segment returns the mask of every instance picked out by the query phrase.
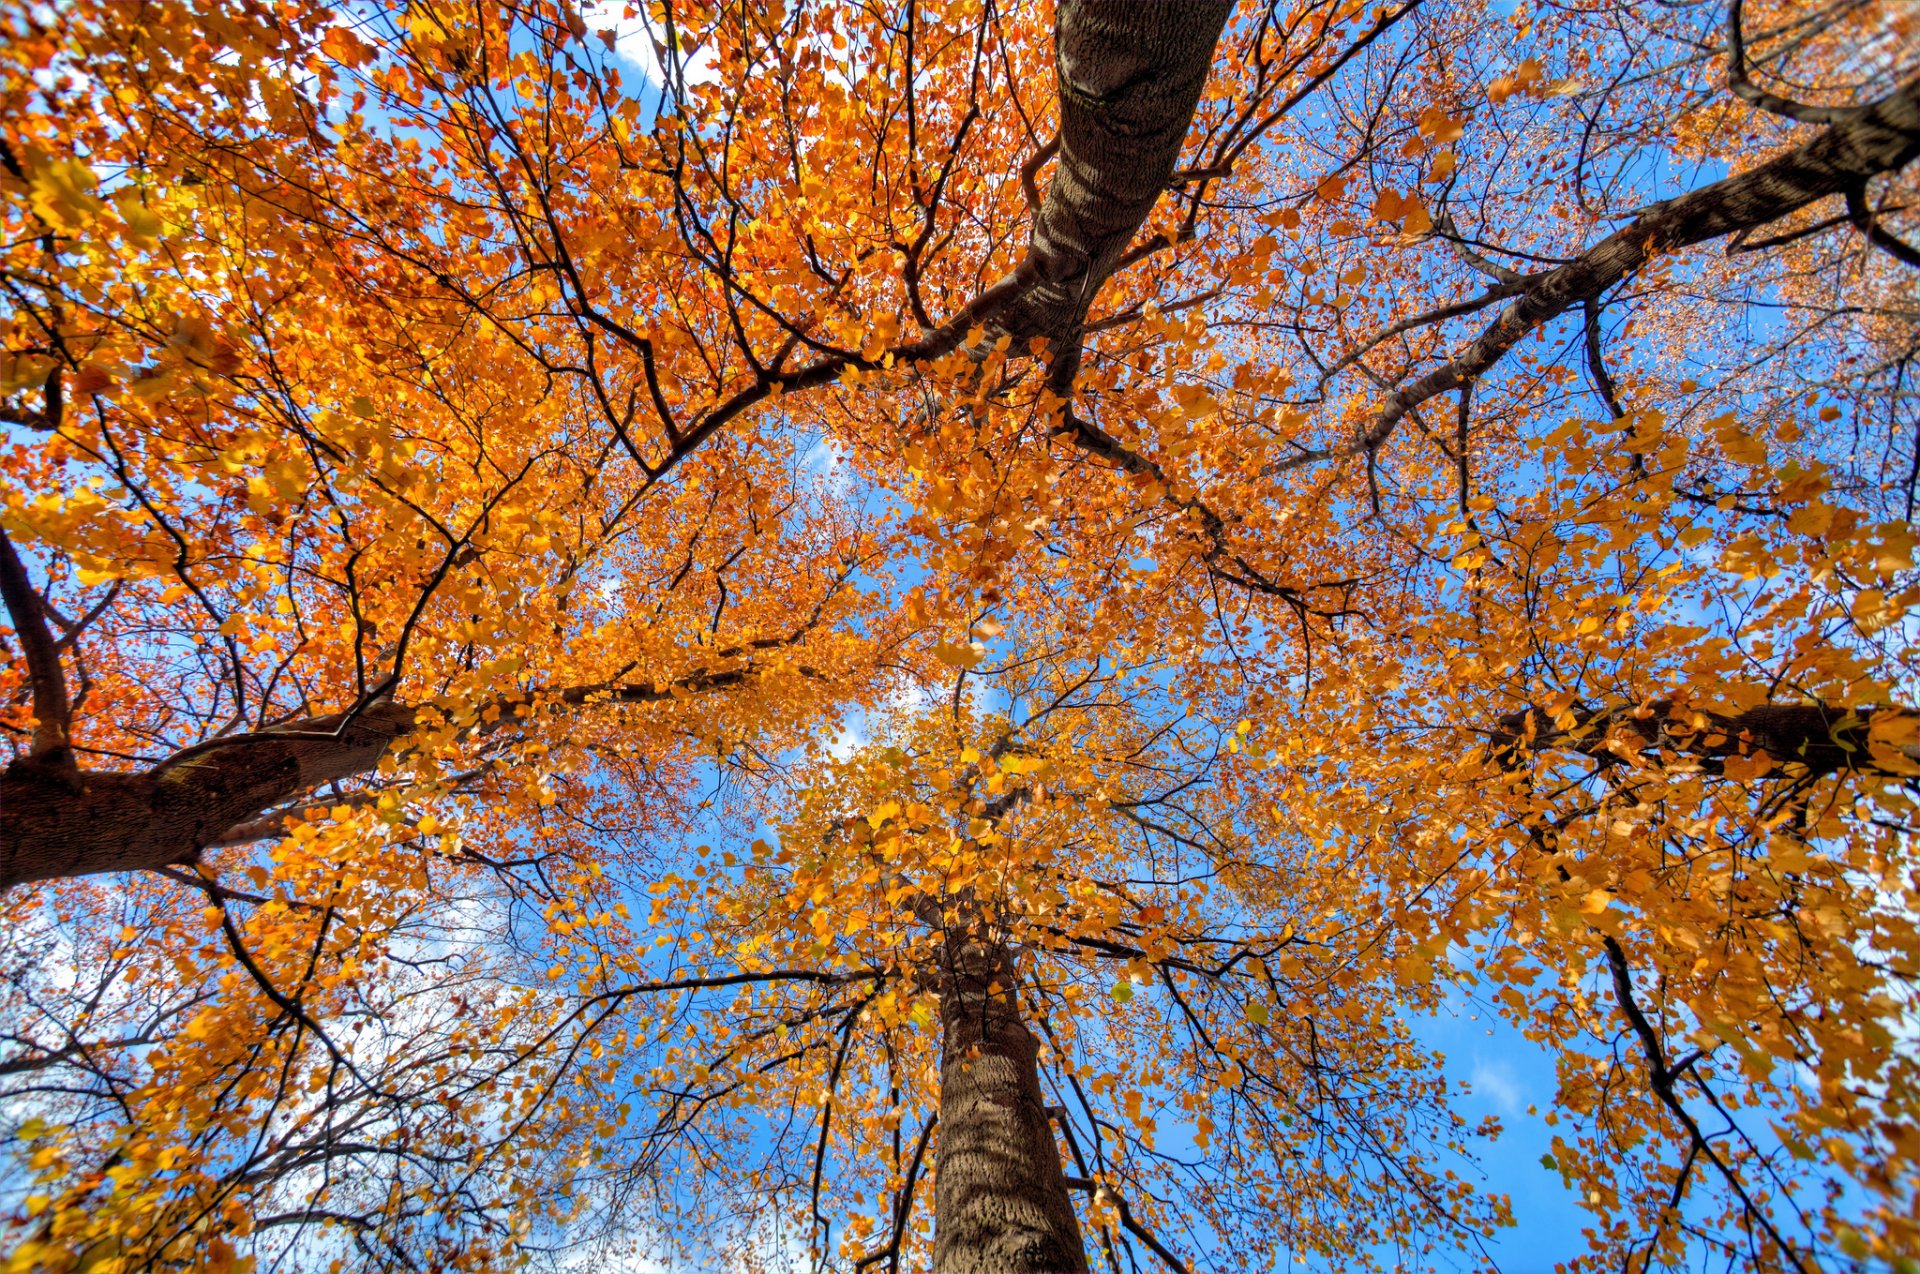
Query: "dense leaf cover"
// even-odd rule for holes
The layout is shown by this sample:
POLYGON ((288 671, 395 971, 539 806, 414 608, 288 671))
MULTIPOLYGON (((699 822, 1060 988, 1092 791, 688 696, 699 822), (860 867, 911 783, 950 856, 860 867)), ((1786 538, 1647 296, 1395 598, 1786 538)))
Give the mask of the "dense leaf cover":
POLYGON ((1554 1257, 1570 1269, 1908 1267, 1920 1246, 1920 869, 1915 862, 1914 506, 1920 435, 1920 20, 1901 0, 1676 4, 1292 0, 1182 5, 965 0, 570 6, 548 0, 74 0, 0 7, 0 619, 0 865, 7 1270, 598 1268, 626 1249, 715 1268, 1087 1268, 1394 1268, 1498 1261, 1508 1186, 1478 1168, 1500 1126, 1476 1121, 1418 1023, 1437 1012, 1503 1017, 1558 1066, 1548 1159, 1591 1217, 1554 1257))

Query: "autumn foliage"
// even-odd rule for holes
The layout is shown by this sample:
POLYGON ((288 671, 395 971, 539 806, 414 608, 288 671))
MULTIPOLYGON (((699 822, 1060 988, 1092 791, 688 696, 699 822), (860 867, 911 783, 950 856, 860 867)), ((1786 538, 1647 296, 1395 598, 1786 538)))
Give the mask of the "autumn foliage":
POLYGON ((1909 1269, 1920 1256, 1920 868, 1914 499, 1920 486, 1920 23, 1899 0, 1711 4, 827 2, 80 0, 0 8, 0 738, 0 1080, 7 1271, 603 1268, 633 1252, 703 1268, 981 1271, 1475 1266, 1502 1261, 1512 1185, 1488 1169, 1497 1139, 1422 1024, 1477 1012, 1553 1059, 1550 1172, 1590 1218, 1551 1258, 1569 1269, 1909 1269))

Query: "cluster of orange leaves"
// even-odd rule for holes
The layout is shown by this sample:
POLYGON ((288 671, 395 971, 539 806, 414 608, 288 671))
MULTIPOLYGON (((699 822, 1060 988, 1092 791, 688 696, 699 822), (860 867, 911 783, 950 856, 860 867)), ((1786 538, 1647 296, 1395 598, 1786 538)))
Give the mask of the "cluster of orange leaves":
MULTIPOLYGON (((1739 261, 1660 264, 1616 420, 1577 400, 1575 364, 1532 345, 1476 396, 1473 436, 1418 420, 1378 456, 1281 464, 1364 431, 1378 391, 1300 355, 1301 331, 1337 352, 1459 290, 1433 229, 1457 181, 1544 252, 1596 223, 1564 161, 1567 109, 1597 72, 1579 15, 1454 3, 1398 46, 1424 79, 1364 56, 1328 81, 1382 116, 1351 163, 1304 117, 1237 151, 1216 203, 1165 201, 1141 234, 1165 241, 1100 292, 1076 408, 1149 467, 1120 467, 1071 444, 1029 354, 978 330, 929 358, 914 344, 1017 262, 1030 212, 1020 171, 1051 134, 1050 13, 1011 5, 652 7, 619 15, 539 0, 380 5, 98 2, 11 15, 0 70, 6 286, 0 381, 9 403, 64 402, 57 430, 10 417, 0 456, 0 520, 64 615, 87 618, 75 739, 100 768, 150 761, 223 732, 396 696, 421 707, 418 730, 362 781, 310 796, 273 837, 210 851, 195 870, 13 890, 5 1019, 27 1065, 7 1117, 20 1181, 9 1270, 250 1269, 289 1249, 304 1263, 505 1268, 558 1236, 706 1242, 751 1265, 784 1225, 847 1264, 887 1238, 930 1116, 940 1055, 931 969, 957 897, 1017 948, 1044 1064, 1095 1129, 1078 1172, 1123 1185, 1138 1215, 1220 1262, 1472 1254, 1512 1216, 1466 1164, 1489 1136, 1411 1023, 1468 1003, 1511 1022, 1558 1061, 1553 1167, 1589 1209, 1592 1267, 1681 1263, 1703 1247, 1786 1266, 1919 1251, 1920 1063, 1911 1045, 1920 889, 1910 850, 1912 716, 1875 716, 1872 774, 1803 777, 1789 759, 1536 755, 1502 766, 1486 743, 1501 716, 1531 705, 1571 729, 1576 705, 1912 704, 1913 529, 1850 469, 1829 397, 1684 379, 1681 357, 1741 281, 1739 261), (78 1040, 86 1091, 32 1082, 78 1040), (1477 32, 1511 25, 1526 57, 1490 60, 1477 32), (1712 1128, 1702 1152, 1660 1086, 1712 1128)), ((1189 149, 1206 157, 1380 18, 1371 6, 1305 2, 1243 12, 1224 41, 1189 149)), ((1739 164, 1779 142, 1669 68, 1623 96, 1622 143, 1739 164)), ((10 644, 0 683, 9 732, 29 728, 25 667, 10 644)), ((1379 350, 1382 368, 1445 356, 1437 327, 1379 350)), ((1913 286, 1868 264, 1849 282, 1889 312, 1913 286)), ((1098 1197, 1084 1216, 1104 1245, 1124 1231, 1098 1197)))

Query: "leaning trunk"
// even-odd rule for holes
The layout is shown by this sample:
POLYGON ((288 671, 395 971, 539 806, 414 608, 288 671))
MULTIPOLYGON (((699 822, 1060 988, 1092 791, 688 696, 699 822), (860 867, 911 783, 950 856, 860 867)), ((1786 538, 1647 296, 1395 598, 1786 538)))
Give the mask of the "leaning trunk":
POLYGON ((1165 189, 1191 123, 1223 28, 1232 7, 1231 0, 1158 0, 1120 4, 1062 0, 1056 12, 1055 45, 1061 121, 1058 168, 1034 221, 1028 255, 1036 280, 996 320, 996 326, 1022 343, 1038 336, 1053 343, 1057 356, 1075 363, 1088 308, 1165 189))
MULTIPOLYGON (((25 757, 0 770, 0 891, 25 883, 193 863, 206 849, 281 835, 284 809, 323 786, 372 772, 389 749, 414 729, 416 708, 382 699, 356 712, 312 717, 192 745, 143 772, 90 771, 25 757)), ((602 683, 512 694, 493 700, 470 731, 483 736, 518 720, 536 701, 555 704, 656 704, 737 686, 758 675, 751 664, 715 672, 695 671, 664 685, 632 686, 602 683)), ((747 647, 720 651, 728 659, 743 654, 747 647)))
POLYGON ((1729 758, 1766 756, 1773 764, 1801 768, 1814 778, 1842 772, 1906 776, 1920 760, 1920 747, 1904 740, 1908 732, 1888 728, 1880 741, 1873 736, 1876 723, 1905 721, 1910 729, 1914 714, 1907 708, 1838 707, 1815 704, 1763 704, 1730 714, 1658 699, 1635 705, 1595 708, 1575 704, 1563 718, 1535 706, 1499 718, 1491 735, 1489 756, 1506 770, 1526 765, 1532 752, 1549 751, 1572 753, 1610 762, 1642 759, 1656 763, 1682 762, 1705 773, 1722 773, 1729 758))
POLYGON ((1012 953, 998 941, 956 937, 948 942, 940 992, 943 1044, 935 1189, 935 1271, 939 1274, 1084 1274, 1088 1263, 1038 1079, 1037 1043, 1020 1018, 1012 953))
POLYGON ((372 770, 390 745, 413 727, 413 709, 381 702, 350 718, 342 713, 189 748, 145 772, 88 771, 19 760, 0 771, 0 889, 33 882, 189 863, 239 825, 321 786, 372 770))

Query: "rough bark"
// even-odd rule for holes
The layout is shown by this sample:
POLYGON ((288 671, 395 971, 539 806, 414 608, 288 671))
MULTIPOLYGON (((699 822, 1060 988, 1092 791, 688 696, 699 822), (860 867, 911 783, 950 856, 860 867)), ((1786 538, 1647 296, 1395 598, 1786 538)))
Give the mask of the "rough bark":
POLYGON ((48 626, 44 608, 23 563, 4 531, 0 531, 0 597, 24 654, 32 696, 35 724, 28 756, 35 764, 57 771, 71 771, 74 767, 68 734, 71 704, 57 645, 48 626))
POLYGON ((937 1274, 1084 1274, 1088 1263, 1038 1079, 1037 1042, 1022 1021, 1015 992, 1015 962, 1006 945, 981 937, 956 935, 948 940, 940 990, 943 1042, 935 1189, 935 1246, 933 1267, 937 1274))
POLYGON ((1168 183, 1198 102, 1232 0, 1134 0, 1128 3, 1061 0, 1056 11, 1055 53, 1061 123, 1057 166, 1033 225, 1027 265, 1035 279, 996 319, 996 326, 1020 343, 1041 336, 1067 364, 1075 362, 1088 308, 1168 183))
MULTIPOLYGON (((1848 709, 1807 704, 1765 704, 1734 714, 1723 714, 1659 699, 1644 705, 1598 709, 1579 705, 1571 709, 1572 725, 1561 729, 1543 709, 1531 708, 1502 717, 1496 724, 1489 753, 1507 769, 1524 764, 1527 754, 1548 749, 1619 763, 1650 753, 1663 753, 1709 772, 1718 772, 1729 757, 1764 755, 1776 764, 1802 766, 1815 777, 1844 771, 1882 774, 1896 772, 1874 756, 1868 737, 1876 716, 1900 711, 1895 709, 1848 709)), ((1920 749, 1900 744, 1889 751, 1912 761, 1920 749)))
POLYGON ((342 715, 317 718, 213 746, 187 749, 144 772, 64 771, 22 759, 0 773, 0 887, 66 877, 158 867, 188 861, 234 826, 322 785, 373 769, 389 745, 412 728, 413 709, 377 704, 344 726, 342 715))

